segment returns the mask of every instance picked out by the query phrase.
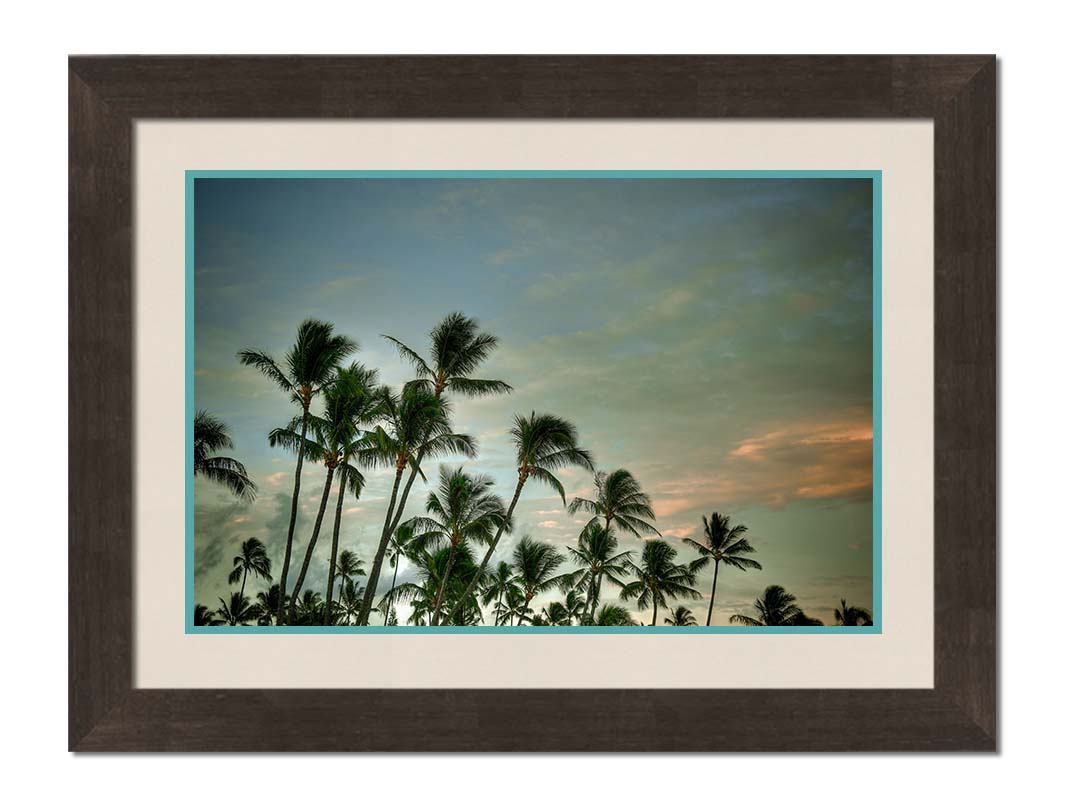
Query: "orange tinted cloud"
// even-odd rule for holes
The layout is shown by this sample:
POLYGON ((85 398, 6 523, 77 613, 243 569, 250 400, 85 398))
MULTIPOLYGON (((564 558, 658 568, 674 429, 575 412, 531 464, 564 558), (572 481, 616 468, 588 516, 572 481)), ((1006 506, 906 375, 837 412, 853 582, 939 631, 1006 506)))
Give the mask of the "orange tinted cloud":
POLYGON ((872 458, 873 435, 871 425, 842 422, 781 427, 740 441, 729 452, 716 474, 665 482, 653 488, 654 505, 658 516, 662 518, 696 509, 758 505, 780 510, 793 501, 837 498, 858 500, 868 497, 873 483, 872 458))

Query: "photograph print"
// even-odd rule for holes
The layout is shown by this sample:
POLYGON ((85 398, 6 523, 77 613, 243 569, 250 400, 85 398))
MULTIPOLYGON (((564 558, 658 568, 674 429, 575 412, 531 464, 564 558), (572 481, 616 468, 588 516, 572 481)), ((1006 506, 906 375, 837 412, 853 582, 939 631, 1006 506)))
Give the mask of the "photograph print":
POLYGON ((876 172, 200 172, 186 174, 187 408, 186 632, 193 633, 462 633, 867 634, 881 632, 880 410, 880 174, 876 172))

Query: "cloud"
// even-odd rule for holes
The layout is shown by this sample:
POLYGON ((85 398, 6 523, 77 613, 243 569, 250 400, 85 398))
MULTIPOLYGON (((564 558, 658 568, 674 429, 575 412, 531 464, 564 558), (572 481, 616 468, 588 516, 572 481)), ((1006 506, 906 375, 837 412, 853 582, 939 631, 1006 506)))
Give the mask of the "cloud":
POLYGON ((666 528, 659 531, 664 536, 679 538, 686 538, 695 536, 697 529, 697 525, 685 525, 676 527, 666 528))
POLYGON ((291 477, 291 473, 284 471, 279 471, 266 475, 263 479, 263 483, 272 488, 279 488, 285 480, 291 477))
POLYGON ((806 500, 839 499, 845 501, 869 500, 873 481, 871 428, 860 423, 842 422, 808 424, 800 423, 741 440, 733 445, 722 459, 710 464, 708 473, 659 481, 649 487, 657 514, 665 518, 708 507, 733 508, 755 506, 781 510, 791 503, 806 500))

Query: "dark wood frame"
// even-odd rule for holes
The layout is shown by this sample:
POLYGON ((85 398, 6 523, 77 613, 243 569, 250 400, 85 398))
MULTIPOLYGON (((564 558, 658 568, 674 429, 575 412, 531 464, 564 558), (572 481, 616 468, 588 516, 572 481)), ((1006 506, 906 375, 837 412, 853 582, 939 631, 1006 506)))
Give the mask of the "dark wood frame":
POLYGON ((75 57, 69 61, 69 742, 71 750, 690 751, 995 750, 997 741, 996 160, 996 62, 992 56, 722 57, 434 57, 75 57), (132 325, 132 122, 146 118, 283 118, 932 118, 935 126, 935 689, 919 690, 149 690, 132 688, 132 468, 134 333, 132 325))

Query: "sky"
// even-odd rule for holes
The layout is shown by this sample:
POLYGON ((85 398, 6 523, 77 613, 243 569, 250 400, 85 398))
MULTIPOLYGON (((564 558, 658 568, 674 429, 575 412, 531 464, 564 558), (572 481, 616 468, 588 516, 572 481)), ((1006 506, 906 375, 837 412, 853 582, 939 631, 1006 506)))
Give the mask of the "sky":
MULTIPOLYGON (((805 612, 830 624, 841 597, 856 606, 872 607, 872 193, 869 179, 215 179, 195 181, 195 403, 229 424, 238 457, 260 488, 257 500, 247 505, 198 477, 195 482, 195 598, 213 609, 232 589, 225 580, 241 541, 253 535, 266 543, 278 580, 287 531, 295 457, 268 444, 267 433, 291 420, 297 409, 255 369, 238 364, 237 351, 256 347, 282 357, 303 318, 325 319, 360 345, 355 358, 380 370, 382 382, 398 387, 414 375, 383 333, 426 353, 430 329, 451 310, 473 316, 501 341, 479 376, 507 381, 515 391, 500 397, 454 400, 453 430, 476 436, 480 456, 447 460, 496 479, 496 492, 510 500, 517 476, 507 431, 515 413, 552 412, 572 421, 601 470, 629 469, 652 497, 657 528, 687 562, 697 555, 682 539, 701 535, 701 517, 718 511, 747 526, 763 571, 720 569, 713 623, 726 625, 732 613, 753 614, 752 603, 767 585, 779 584, 795 595, 805 612)), ((550 488, 528 483, 498 553, 504 559, 524 533, 559 547, 573 546, 588 517, 571 517, 550 488)), ((371 471, 359 501, 347 500, 339 544, 371 562, 391 489, 391 470, 371 471)), ((292 572, 304 553, 326 476, 321 465, 304 468, 292 572)), ((305 587, 324 593, 330 535, 325 524, 305 587)), ((559 474, 569 496, 593 497, 592 475, 568 468, 559 474)), ((698 576, 703 599, 680 601, 703 623, 711 587, 711 567, 698 576)), ((427 468, 430 485, 416 484, 404 517, 420 514, 439 465, 427 468)), ((620 548, 639 556, 643 541, 620 531, 620 548)), ((622 604, 646 624, 652 613, 619 601, 612 589, 603 600, 622 604)), ((548 593, 535 600, 536 609, 558 597, 548 593)), ((399 582, 413 575, 403 564, 399 582)))

